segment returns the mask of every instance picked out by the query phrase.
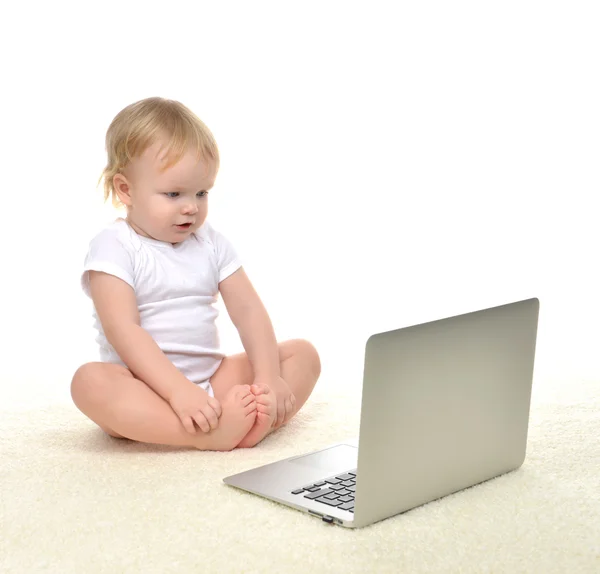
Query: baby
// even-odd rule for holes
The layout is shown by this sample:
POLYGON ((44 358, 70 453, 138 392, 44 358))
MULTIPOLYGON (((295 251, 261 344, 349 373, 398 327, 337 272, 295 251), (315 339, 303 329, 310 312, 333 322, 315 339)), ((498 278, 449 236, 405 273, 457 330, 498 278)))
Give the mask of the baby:
POLYGON ((75 372, 70 389, 76 406, 109 435, 142 442, 225 451, 255 445, 294 416, 310 396, 321 371, 317 350, 306 340, 290 340, 277 344, 270 318, 246 274, 231 243, 207 222, 208 199, 219 168, 219 152, 212 133, 196 115, 179 102, 151 97, 126 107, 114 118, 105 136, 108 162, 103 172, 105 199, 127 212, 91 239, 82 277, 83 291, 92 298, 101 362, 84 364, 75 372), (219 292, 246 352, 226 357, 219 350, 215 305, 219 292))

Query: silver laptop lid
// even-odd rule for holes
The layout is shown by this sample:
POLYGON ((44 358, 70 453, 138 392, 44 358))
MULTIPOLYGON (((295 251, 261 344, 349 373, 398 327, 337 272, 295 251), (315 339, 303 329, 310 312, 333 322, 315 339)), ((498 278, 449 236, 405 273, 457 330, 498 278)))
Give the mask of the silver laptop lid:
POLYGON ((538 298, 514 303, 371 336, 366 346, 358 462, 358 475, 354 526, 361 526, 393 515, 517 468, 522 464, 525 455, 539 308, 538 298))

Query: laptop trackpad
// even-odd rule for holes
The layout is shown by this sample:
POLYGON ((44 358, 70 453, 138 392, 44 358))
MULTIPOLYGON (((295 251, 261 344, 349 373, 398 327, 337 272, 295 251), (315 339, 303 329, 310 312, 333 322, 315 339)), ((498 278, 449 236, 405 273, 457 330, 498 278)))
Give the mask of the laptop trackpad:
POLYGON ((356 468, 357 464, 357 458, 358 448, 344 444, 335 446, 312 454, 301 456, 290 460, 287 462, 324 470, 332 473, 346 471, 356 468))

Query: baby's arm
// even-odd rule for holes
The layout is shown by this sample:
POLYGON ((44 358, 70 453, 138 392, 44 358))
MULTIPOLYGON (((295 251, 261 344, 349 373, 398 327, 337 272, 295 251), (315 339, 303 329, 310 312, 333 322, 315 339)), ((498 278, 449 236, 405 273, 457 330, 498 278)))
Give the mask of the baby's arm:
POLYGON ((147 331, 141 327, 139 313, 134 291, 131 286, 115 276, 100 272, 90 271, 89 276, 90 293, 107 339, 133 374, 169 403, 180 419, 188 432, 195 433, 194 420, 205 433, 217 427, 221 409, 217 400, 211 397, 202 389, 187 379, 165 355, 147 331))

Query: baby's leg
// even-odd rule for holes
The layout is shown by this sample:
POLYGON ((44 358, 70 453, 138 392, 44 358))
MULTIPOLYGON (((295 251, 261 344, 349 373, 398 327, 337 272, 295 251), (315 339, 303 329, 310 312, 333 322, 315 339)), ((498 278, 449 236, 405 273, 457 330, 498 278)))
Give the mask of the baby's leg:
POLYGON ((168 403, 125 368, 119 365, 100 363, 90 363, 83 366, 76 372, 71 385, 71 393, 76 406, 87 416, 112 436, 120 436, 141 442, 177 446, 193 447, 203 450, 232 450, 253 426, 256 418, 256 401, 248 386, 235 386, 221 402, 223 411, 216 430, 206 434, 199 430, 193 435, 188 433, 168 403))

